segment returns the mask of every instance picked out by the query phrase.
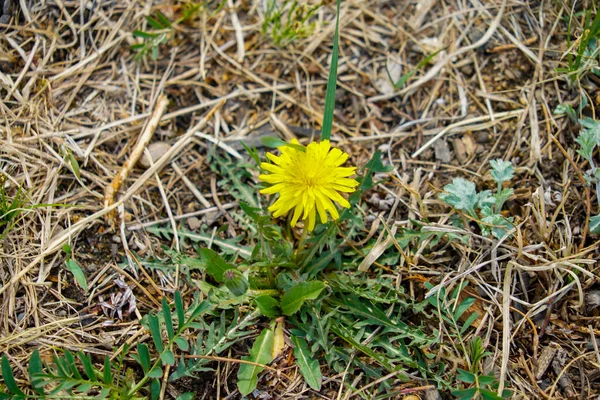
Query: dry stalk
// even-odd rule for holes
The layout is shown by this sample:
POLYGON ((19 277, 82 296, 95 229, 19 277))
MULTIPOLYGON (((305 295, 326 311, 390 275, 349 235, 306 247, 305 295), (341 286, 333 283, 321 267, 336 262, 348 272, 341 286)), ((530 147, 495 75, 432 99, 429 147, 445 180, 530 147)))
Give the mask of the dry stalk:
MULTIPOLYGON (((157 100, 154 111, 144 130, 136 144, 130 156, 124 164, 119 172, 114 178, 110 185, 105 188, 104 199, 104 207, 109 209, 115 202, 116 196, 124 182, 135 165, 143 154, 154 133, 157 128, 161 118, 165 112, 168 105, 168 98, 163 93, 157 100)), ((114 210, 106 214, 105 218, 111 227, 116 227, 117 223, 117 215, 114 210)))

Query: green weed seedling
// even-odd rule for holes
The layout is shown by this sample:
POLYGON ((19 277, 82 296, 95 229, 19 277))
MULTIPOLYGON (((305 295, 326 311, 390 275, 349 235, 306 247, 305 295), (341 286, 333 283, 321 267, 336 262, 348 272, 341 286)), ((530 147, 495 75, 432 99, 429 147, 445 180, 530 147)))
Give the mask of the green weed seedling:
POLYGON ((264 15, 264 19, 262 25, 262 34, 271 38, 271 39, 276 46, 280 46, 287 45, 297 39, 307 37, 314 31, 316 24, 309 21, 313 15, 321 6, 321 4, 311 6, 297 0, 268 0, 264 15))
MULTIPOLYGON (((196 366, 183 362, 183 353, 189 353, 192 346, 187 336, 189 330, 205 327, 197 321, 213 307, 206 301, 194 303, 190 308, 185 310, 180 292, 174 292, 174 311, 163 297, 161 312, 147 315, 141 321, 151 334, 152 346, 142 343, 138 344, 135 352, 126 345, 114 362, 106 355, 101 368, 97 367, 89 354, 82 351, 74 354, 67 350, 60 355, 54 355, 53 363, 43 364, 39 351, 35 350, 30 357, 28 370, 30 387, 26 388, 18 386, 7 356, 2 356, 1 371, 5 386, 4 392, 0 392, 0 399, 51 399, 80 398, 137 400, 138 399, 158 399, 162 388, 163 375, 166 367, 177 365, 175 372, 169 378, 173 380, 190 373, 189 369, 196 366), (138 363, 141 376, 137 382, 138 375, 124 362, 130 357, 138 363), (181 354, 181 362, 177 360, 175 353, 181 354)), ((184 393, 177 400, 193 399, 192 393, 184 393)))
POLYGON ((11 197, 7 192, 3 179, 0 178, 0 240, 4 238, 15 225, 18 221, 20 214, 24 211, 27 200, 26 197, 21 188, 18 188, 16 194, 11 197))
MULTIPOLYGON (((153 60, 157 60, 159 55, 159 49, 161 45, 172 39, 179 25, 190 21, 197 17, 207 6, 210 2, 188 2, 183 5, 181 15, 176 21, 172 22, 161 12, 157 10, 153 16, 146 16, 145 19, 151 30, 141 31, 143 30, 135 30, 131 33, 134 37, 142 39, 142 42, 131 45, 131 49, 137 53, 135 59, 139 61, 150 55, 153 60)), ((215 14, 223 8, 227 0, 221 0, 217 8, 214 12, 215 14)))
POLYGON ((72 259, 72 250, 70 244, 65 244, 62 249, 66 256, 65 265, 66 269, 70 271, 78 285, 85 291, 89 290, 88 289, 87 281, 84 272, 76 261, 72 259))
MULTIPOLYGON (((586 118, 584 119, 580 119, 579 122, 583 128, 575 141, 581 146, 578 152, 589 164, 590 169, 586 172, 584 176, 588 185, 594 185, 596 190, 596 196, 600 205, 600 168, 597 167, 593 157, 594 151, 598 148, 600 148, 600 122, 594 120, 590 118, 586 118)), ((600 234, 600 214, 590 218, 589 229, 592 234, 600 234)))
MULTIPOLYGON (((592 13, 590 9, 583 12, 584 22, 581 36, 578 43, 575 56, 570 51, 567 55, 567 68, 558 68, 557 72, 567 74, 570 84, 578 81, 586 72, 591 70, 595 75, 600 75, 600 70, 598 67, 598 58, 600 54, 600 48, 597 43, 600 38, 600 13, 596 13, 593 19, 591 17, 592 13)), ((570 50, 571 47, 571 38, 572 24, 574 16, 570 16, 568 26, 567 45, 570 50)))
POLYGON ((463 212, 478 223, 484 235, 491 234, 498 239, 504 237, 513 227, 512 218, 506 218, 500 214, 502 207, 507 199, 513 194, 513 188, 503 188, 503 183, 511 180, 514 174, 514 169, 511 163, 499 159, 490 161, 491 168, 490 172, 497 185, 496 193, 489 190, 477 192, 475 184, 462 178, 455 178, 452 183, 444 186, 444 193, 440 194, 440 199, 456 209, 463 212))
POLYGON ((579 103, 576 111, 571 104, 559 104, 555 109, 553 113, 555 115, 561 115, 566 114, 572 123, 578 123, 578 118, 582 113, 583 109, 585 109, 588 104, 588 99, 586 95, 582 93, 579 103))
POLYGON ((67 204, 61 204, 57 203, 53 204, 35 204, 31 205, 28 197, 21 187, 16 188, 16 193, 12 196, 9 194, 5 185, 5 178, 0 175, 0 241, 4 239, 9 233, 19 222, 23 216, 24 212, 46 207, 63 207, 70 206, 67 204))
POLYGON ((452 391, 452 394, 459 400, 483 399, 486 400, 501 400, 512 396, 511 390, 504 390, 501 396, 497 394, 499 384, 497 378, 492 374, 480 374, 479 365, 482 359, 492 354, 490 352, 486 352, 480 337, 475 337, 469 341, 469 353, 471 368, 468 370, 458 369, 457 379, 465 384, 470 386, 469 388, 452 391))
MULTIPOLYGON (((450 293, 447 293, 445 288, 441 288, 437 293, 426 300, 436 311, 441 320, 446 323, 448 332, 455 338, 465 358, 465 363, 469 366, 469 370, 459 369, 456 380, 470 387, 463 389, 453 390, 452 394, 461 400, 468 400, 482 398, 486 400, 498 400, 509 397, 511 393, 507 389, 501 396, 497 396, 498 381, 494 375, 480 374, 480 362, 492 353, 486 352, 480 337, 473 337, 466 346, 465 335, 479 315, 474 312, 464 318, 464 322, 460 322, 463 316, 475 302, 475 297, 466 297, 461 300, 461 293, 468 284, 465 280, 450 293)), ((425 286, 429 291, 435 286, 426 282, 425 286)))

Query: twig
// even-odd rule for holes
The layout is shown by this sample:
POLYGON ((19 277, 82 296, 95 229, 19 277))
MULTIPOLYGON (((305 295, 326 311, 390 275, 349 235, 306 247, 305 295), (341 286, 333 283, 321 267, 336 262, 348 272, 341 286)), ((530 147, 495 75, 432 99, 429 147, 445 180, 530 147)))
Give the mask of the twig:
MULTIPOLYGON (((139 139, 129 158, 124 164, 120 171, 115 177, 110 185, 105 188, 104 201, 104 207, 107 208, 114 204, 116 195, 136 163, 138 162, 156 129, 162 116, 166 110, 168 103, 168 98, 164 94, 159 97, 154 111, 149 121, 139 139)), ((116 227, 116 215, 113 211, 106 215, 107 221, 111 227, 116 227)))

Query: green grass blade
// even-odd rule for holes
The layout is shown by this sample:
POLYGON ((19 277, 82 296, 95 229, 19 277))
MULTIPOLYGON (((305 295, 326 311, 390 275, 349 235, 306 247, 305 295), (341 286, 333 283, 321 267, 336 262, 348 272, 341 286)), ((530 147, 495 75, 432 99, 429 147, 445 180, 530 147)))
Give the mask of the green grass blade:
MULTIPOLYGON (((398 81, 394 83, 394 88, 398 89, 404 86, 409 79, 419 70, 426 66, 430 61, 434 57, 444 49, 439 49, 425 58, 414 68, 402 76, 398 81)), ((388 72, 388 77, 392 80, 387 69, 386 70, 387 74, 388 72)))
POLYGON ((337 0, 336 15, 336 23, 333 41, 333 45, 331 65, 326 92, 325 104, 321 137, 321 140, 329 140, 331 135, 333 116, 335 105, 335 99, 337 80, 338 58, 339 24, 340 4, 342 0, 337 0))

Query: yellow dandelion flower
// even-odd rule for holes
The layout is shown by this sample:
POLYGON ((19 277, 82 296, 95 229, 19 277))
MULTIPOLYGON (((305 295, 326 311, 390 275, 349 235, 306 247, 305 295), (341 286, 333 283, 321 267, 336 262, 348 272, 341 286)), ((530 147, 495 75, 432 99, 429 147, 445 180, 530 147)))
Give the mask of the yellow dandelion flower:
POLYGON ((317 212, 322 223, 327 222, 327 212, 334 220, 339 218, 339 214, 334 202, 346 208, 350 207, 349 203, 339 192, 349 193, 354 192, 358 182, 349 177, 355 173, 357 167, 342 167, 348 158, 348 154, 336 148, 331 148, 330 140, 324 140, 319 143, 311 143, 305 148, 299 148, 298 140, 293 139, 290 146, 286 145, 278 147, 282 155, 278 156, 267 152, 267 157, 272 163, 263 162, 260 166, 271 174, 260 174, 259 179, 273 185, 260 191, 264 194, 279 194, 278 198, 269 209, 276 218, 285 215, 293 209, 291 226, 295 226, 299 219, 306 220, 307 231, 312 231, 315 226, 317 212))

